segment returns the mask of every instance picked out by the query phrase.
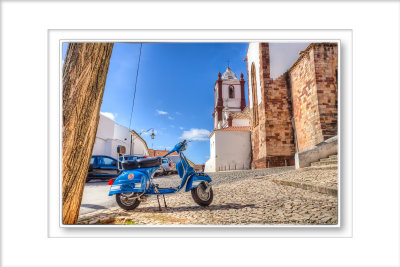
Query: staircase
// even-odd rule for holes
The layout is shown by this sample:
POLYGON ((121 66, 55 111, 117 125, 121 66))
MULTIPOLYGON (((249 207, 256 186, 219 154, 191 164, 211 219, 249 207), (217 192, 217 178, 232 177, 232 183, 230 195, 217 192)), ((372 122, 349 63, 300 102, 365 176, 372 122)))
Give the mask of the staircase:
POLYGON ((337 167, 338 163, 338 158, 337 153, 336 155, 332 155, 327 158, 320 159, 319 161, 311 163, 311 167, 337 167))

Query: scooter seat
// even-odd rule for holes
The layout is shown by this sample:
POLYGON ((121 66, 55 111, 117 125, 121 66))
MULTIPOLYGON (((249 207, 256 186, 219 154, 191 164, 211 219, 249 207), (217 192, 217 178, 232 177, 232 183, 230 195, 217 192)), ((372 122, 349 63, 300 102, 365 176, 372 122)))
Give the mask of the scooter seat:
POLYGON ((124 170, 128 170, 144 168, 157 167, 161 166, 162 163, 161 158, 162 157, 156 157, 152 158, 145 158, 141 159, 133 160, 122 161, 122 166, 124 170))

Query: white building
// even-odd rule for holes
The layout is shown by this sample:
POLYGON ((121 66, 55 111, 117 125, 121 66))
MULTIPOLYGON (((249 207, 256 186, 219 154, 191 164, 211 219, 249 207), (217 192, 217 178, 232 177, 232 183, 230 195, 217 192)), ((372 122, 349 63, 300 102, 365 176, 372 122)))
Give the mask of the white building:
POLYGON ((109 118, 105 117, 104 115, 100 114, 100 118, 95 141, 92 154, 95 155, 105 155, 110 156, 114 158, 118 158, 117 149, 118 145, 125 146, 126 150, 126 154, 131 155, 138 155, 142 156, 144 155, 148 156, 149 154, 147 143, 134 130, 131 131, 126 127, 119 125, 109 118))
POLYGON ((210 157, 205 166, 205 172, 211 172, 229 170, 234 170, 249 169, 251 160, 251 146, 249 120, 249 112, 245 102, 245 95, 243 74, 242 73, 240 81, 228 66, 223 75, 219 74, 214 88, 215 96, 215 106, 213 115, 214 119, 214 129, 209 136, 210 140, 210 157))

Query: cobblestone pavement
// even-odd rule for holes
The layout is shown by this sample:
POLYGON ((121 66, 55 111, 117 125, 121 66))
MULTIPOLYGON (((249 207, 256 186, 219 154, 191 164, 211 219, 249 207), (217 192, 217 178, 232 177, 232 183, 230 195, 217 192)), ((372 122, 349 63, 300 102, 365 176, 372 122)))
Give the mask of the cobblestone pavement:
POLYGON ((305 183, 314 185, 319 186, 331 188, 337 188, 338 184, 337 174, 338 170, 337 166, 335 167, 310 167, 301 169, 294 172, 286 173, 280 174, 275 176, 274 179, 297 182, 305 183))
POLYGON ((284 185, 292 186, 313 191, 332 195, 333 196, 337 196, 338 192, 338 177, 337 179, 338 167, 336 166, 326 167, 309 167, 287 173, 279 174, 273 177, 273 181, 279 184, 284 185))
MULTIPOLYGON (((214 200, 209 207, 200 207, 193 200, 189 191, 171 195, 166 195, 167 209, 163 208, 161 212, 159 211, 156 197, 151 198, 132 211, 125 211, 119 208, 114 208, 94 212, 80 216, 77 224, 143 224, 147 225, 158 224, 230 225, 265 225, 284 224, 288 225, 317 224, 337 224, 337 198, 332 196, 298 188, 274 183, 273 179, 279 176, 281 178, 292 176, 295 171, 290 167, 250 171, 242 171, 222 172, 210 174, 213 179, 214 200)), ((177 185, 180 179, 176 176, 154 180, 162 186, 177 185)), ((326 172, 326 169, 315 169, 316 173, 321 176, 325 175, 318 172, 326 172)), ((333 177, 336 173, 328 173, 333 177)))

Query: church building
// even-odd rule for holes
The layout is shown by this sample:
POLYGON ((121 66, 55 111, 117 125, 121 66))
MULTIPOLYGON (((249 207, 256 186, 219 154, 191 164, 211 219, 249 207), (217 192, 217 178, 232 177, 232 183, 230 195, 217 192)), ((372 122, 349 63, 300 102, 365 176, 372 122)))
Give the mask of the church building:
POLYGON ((338 47, 337 43, 311 43, 299 56, 292 66, 284 73, 275 79, 271 78, 270 51, 269 43, 249 43, 246 57, 249 83, 248 89, 249 107, 251 118, 252 168, 264 168, 296 165, 296 168, 307 167, 313 162, 338 153, 338 47))
POLYGON ((215 101, 213 116, 214 122, 214 128, 210 135, 210 157, 205 166, 205 171, 210 172, 230 170, 234 170, 249 169, 251 160, 251 150, 249 112, 246 107, 245 96, 245 81, 242 73, 239 80, 234 72, 228 66, 226 70, 223 74, 219 73, 214 87, 215 101))
POLYGON ((269 43, 261 43, 255 42, 249 44, 245 61, 247 61, 248 93, 249 105, 246 106, 243 74, 238 79, 228 66, 223 75, 219 74, 214 86, 215 104, 213 116, 214 128, 210 135, 210 157, 205 166, 206 172, 291 166, 296 165, 296 168, 308 167, 313 162, 338 153, 338 44, 334 42, 326 43, 311 43, 304 51, 300 51, 298 58, 288 70, 276 78, 271 78, 270 52, 269 43))

